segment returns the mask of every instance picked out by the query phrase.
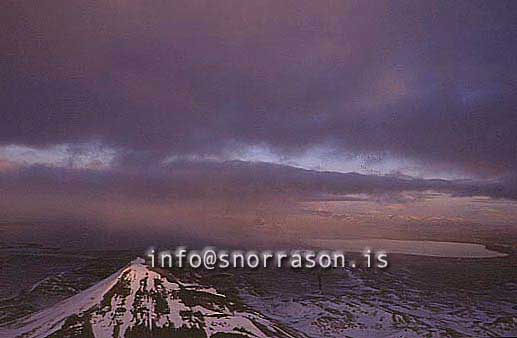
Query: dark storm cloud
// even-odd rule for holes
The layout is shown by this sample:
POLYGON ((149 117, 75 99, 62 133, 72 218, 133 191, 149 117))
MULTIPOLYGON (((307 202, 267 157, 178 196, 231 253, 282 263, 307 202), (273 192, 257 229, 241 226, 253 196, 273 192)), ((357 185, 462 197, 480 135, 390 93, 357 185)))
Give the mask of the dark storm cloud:
POLYGON ((76 169, 41 166, 20 167, 0 172, 0 192, 7 201, 12 194, 32 196, 48 195, 63 199, 79 195, 92 200, 102 197, 111 198, 117 196, 122 199, 131 199, 150 202, 158 202, 170 200, 207 199, 219 200, 227 198, 244 200, 279 198, 287 198, 295 201, 308 199, 325 200, 332 196, 337 200, 347 199, 349 194, 357 194, 395 196, 402 192, 424 192, 431 191, 461 196, 488 196, 498 198, 517 199, 517 191, 513 188, 516 184, 487 183, 468 181, 431 180, 389 176, 365 175, 354 173, 321 172, 265 163, 255 163, 238 161, 220 162, 179 161, 149 170, 126 170, 122 168, 102 170, 76 169))
POLYGON ((147 2, 133 1, 47 1, 43 2, 9 1, 4 4, 0 16, 1 83, 0 94, 0 144, 22 144, 34 146, 96 141, 115 147, 125 154, 123 164, 144 158, 151 163, 170 154, 216 154, 229 147, 259 144, 291 155, 318 144, 327 144, 349 153, 384 153, 397 158, 421 161, 430 167, 460 168, 475 173, 502 175, 517 169, 516 58, 516 3, 500 1, 410 2, 222 1, 212 2, 190 1, 147 2))

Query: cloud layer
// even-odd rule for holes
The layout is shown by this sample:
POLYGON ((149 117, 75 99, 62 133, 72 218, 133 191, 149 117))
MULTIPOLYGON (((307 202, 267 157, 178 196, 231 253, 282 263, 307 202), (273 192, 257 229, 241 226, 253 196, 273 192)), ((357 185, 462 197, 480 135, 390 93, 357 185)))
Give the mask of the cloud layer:
POLYGON ((367 175, 351 173, 321 172, 280 165, 234 161, 227 162, 195 161, 181 161, 142 171, 120 167, 100 170, 53 167, 37 165, 33 166, 7 169, 0 173, 0 182, 3 194, 53 195, 65 200, 68 196, 83 196, 90 199, 118 197, 125 199, 152 201, 167 201, 197 199, 227 199, 244 201, 248 200, 279 198, 297 201, 303 200, 348 199, 347 195, 361 194, 394 196, 404 192, 436 192, 460 196, 485 196, 497 198, 517 199, 517 192, 511 183, 503 184, 496 182, 456 181, 420 179, 404 177, 367 175))
POLYGON ((0 144, 38 147, 95 142, 117 149, 121 163, 157 165, 170 155, 220 155, 241 147, 258 145, 293 158, 315 146, 327 147, 336 153, 408 159, 441 171, 462 170, 468 174, 494 178, 509 175, 517 169, 517 121, 515 88, 517 32, 515 2, 409 2, 301 1, 291 2, 191 1, 145 2, 103 1, 98 2, 52 1, 39 4, 12 1, 5 4, 0 17, 3 28, 0 33, 2 83, 0 93, 0 144))

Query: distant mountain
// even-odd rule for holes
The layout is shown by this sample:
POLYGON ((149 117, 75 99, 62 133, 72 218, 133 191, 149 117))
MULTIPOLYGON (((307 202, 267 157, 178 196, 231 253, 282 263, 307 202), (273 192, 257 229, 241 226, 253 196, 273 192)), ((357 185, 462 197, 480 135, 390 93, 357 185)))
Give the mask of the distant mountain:
POLYGON ((137 259, 124 268, 82 292, 51 307, 22 319, 14 325, 0 330, 0 337, 49 338, 69 337, 92 338, 144 337, 219 338, 241 338, 262 337, 294 338, 303 336, 285 329, 258 313, 220 293, 216 289, 207 287, 195 282, 183 282, 167 272, 149 268, 142 259, 137 259))

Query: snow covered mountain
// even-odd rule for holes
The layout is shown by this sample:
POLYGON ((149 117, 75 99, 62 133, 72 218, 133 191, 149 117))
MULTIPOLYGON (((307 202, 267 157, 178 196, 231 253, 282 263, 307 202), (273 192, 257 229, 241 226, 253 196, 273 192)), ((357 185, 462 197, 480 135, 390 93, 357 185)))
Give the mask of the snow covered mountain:
MULTIPOLYGON (((505 282, 482 288, 483 282, 470 289, 463 287, 464 283, 474 283, 473 278, 458 282, 461 289, 449 282, 440 284, 427 273, 423 279, 407 268, 382 272, 340 269, 321 272, 321 286, 316 271, 284 269, 235 270, 230 273, 213 271, 192 272, 151 269, 141 260, 136 260, 113 274, 109 275, 134 255, 125 254, 115 260, 103 258, 85 261, 69 270, 57 268, 28 288, 22 288, 21 293, 0 301, 0 338, 54 338, 131 337, 146 338, 155 337, 206 338, 309 337, 313 338, 376 337, 382 338, 457 337, 509 337, 517 335, 517 322, 515 296, 516 284, 509 279, 505 282)), ((484 264, 492 270, 494 259, 484 264)), ((410 258, 416 263, 421 264, 421 258, 410 258)), ((13 285, 24 279, 13 279, 13 285)))
POLYGON ((7 329, 0 329, 0 337, 48 338, 61 337, 93 337, 97 338, 112 337, 149 337, 220 338, 275 337, 301 337, 295 333, 287 331, 260 314, 218 292, 213 288, 208 288, 196 283, 184 283, 167 273, 149 268, 142 259, 137 259, 124 268, 86 290, 49 308, 29 316, 7 329))

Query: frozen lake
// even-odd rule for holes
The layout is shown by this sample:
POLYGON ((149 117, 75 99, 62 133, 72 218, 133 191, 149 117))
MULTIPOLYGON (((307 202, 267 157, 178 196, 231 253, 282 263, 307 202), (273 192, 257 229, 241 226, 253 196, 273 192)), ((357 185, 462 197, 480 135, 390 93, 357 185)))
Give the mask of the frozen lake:
POLYGON ((375 239, 315 239, 307 241, 307 244, 320 249, 333 250, 341 250, 351 252, 363 252, 367 247, 375 251, 385 251, 389 253, 405 254, 440 257, 475 258, 503 257, 508 255, 496 251, 488 250, 484 245, 471 243, 431 241, 405 240, 375 239))

